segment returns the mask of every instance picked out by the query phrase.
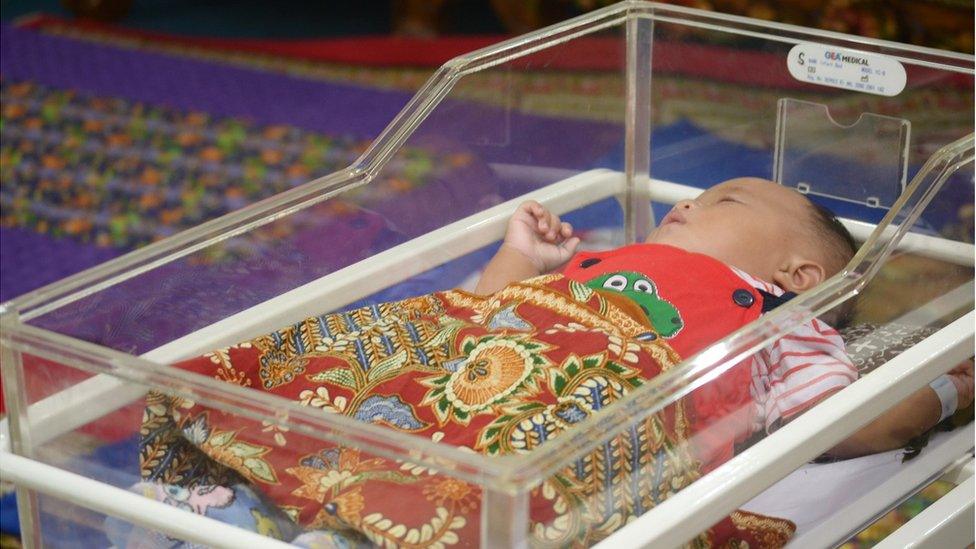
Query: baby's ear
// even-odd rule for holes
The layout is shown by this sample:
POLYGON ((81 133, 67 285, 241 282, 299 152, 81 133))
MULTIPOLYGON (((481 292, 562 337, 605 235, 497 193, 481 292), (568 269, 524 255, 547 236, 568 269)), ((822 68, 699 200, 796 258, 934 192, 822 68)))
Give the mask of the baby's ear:
POLYGON ((800 257, 794 257, 780 267, 773 276, 773 282, 785 290, 798 293, 811 289, 826 278, 826 271, 822 265, 815 261, 800 257))

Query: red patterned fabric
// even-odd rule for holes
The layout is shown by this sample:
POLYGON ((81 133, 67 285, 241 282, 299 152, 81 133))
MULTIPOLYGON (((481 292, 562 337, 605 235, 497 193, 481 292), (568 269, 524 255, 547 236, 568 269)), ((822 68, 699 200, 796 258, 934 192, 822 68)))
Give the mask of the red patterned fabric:
MULTIPOLYGON (((178 365, 183 368, 319 408, 490 456, 528 453, 677 363, 680 358, 662 338, 653 336, 649 321, 616 293, 599 291, 557 274, 511 285, 487 298, 455 290, 306 320, 291 327, 178 365)), ((366 454, 349 445, 331 444, 287 430, 270 417, 262 423, 161 394, 152 394, 143 423, 142 468, 146 479, 172 484, 227 483, 235 474, 253 483, 305 528, 355 531, 375 543, 389 546, 478 545, 483 498, 480 487, 411 463, 366 454)), ((533 542, 545 545, 588 545, 604 537, 699 477, 699 464, 688 452, 685 404, 677 402, 569 464, 529 493, 533 542)), ((702 547, 723 541, 739 529, 728 518, 715 528, 695 540, 702 547)))

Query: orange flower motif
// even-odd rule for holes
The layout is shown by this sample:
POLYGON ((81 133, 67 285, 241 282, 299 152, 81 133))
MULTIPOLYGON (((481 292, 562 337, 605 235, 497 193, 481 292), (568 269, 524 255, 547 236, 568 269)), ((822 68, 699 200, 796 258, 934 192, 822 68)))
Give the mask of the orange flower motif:
POLYGON ((225 432, 214 434, 201 445, 201 449, 216 461, 235 470, 247 479, 255 482, 260 481, 277 485, 278 481, 274 471, 263 458, 271 449, 267 447, 255 445, 246 442, 236 441, 236 432, 232 433, 225 432), (259 463, 264 466, 259 469, 255 467, 255 463, 259 463), (221 439, 222 434, 224 438, 229 437, 229 442, 221 439))
MULTIPOLYGON (((364 499, 358 487, 354 489, 341 494, 330 502, 335 504, 335 514, 347 523, 352 524, 358 524, 361 520, 360 514, 365 506, 364 499)), ((329 504, 326 504, 326 511, 330 510, 329 504)))
POLYGON ((441 309, 437 300, 433 296, 425 295, 403 301, 401 304, 402 309, 408 318, 415 319, 422 316, 440 313, 441 309))
POLYGON ((454 405, 462 409, 479 410, 508 394, 530 374, 533 362, 521 348, 508 342, 492 342, 492 344, 480 346, 452 377, 447 387, 447 395, 454 405))
POLYGON ((290 357, 283 352, 276 349, 272 349, 262 354, 259 358, 259 375, 263 385, 266 389, 270 389, 291 383, 297 375, 305 372, 308 360, 301 357, 290 357))
POLYGON ((447 361, 443 365, 445 372, 419 381, 431 389, 423 398, 422 405, 433 404, 432 410, 442 425, 449 421, 467 425, 472 417, 490 410, 497 403, 505 400, 518 391, 523 396, 539 393, 536 377, 549 362, 543 353, 551 347, 544 343, 513 336, 487 336, 482 338, 466 337, 460 346, 460 356, 447 361))
POLYGON ((293 491, 291 495, 316 501, 320 503, 324 501, 326 495, 333 487, 338 486, 345 480, 352 476, 352 471, 339 471, 332 469, 325 470, 308 467, 294 467, 285 469, 290 474, 296 477, 303 485, 293 491))
POLYGON ((383 467, 384 460, 378 458, 361 460, 359 450, 347 448, 340 448, 327 451, 319 456, 309 456, 313 461, 318 460, 319 464, 305 464, 303 459, 303 465, 287 468, 286 472, 294 476, 301 482, 302 486, 291 492, 296 496, 320 502, 324 502, 328 494, 337 492, 347 487, 347 481, 351 481, 356 474, 383 467), (320 456, 325 456, 324 461, 320 456))
POLYGON ((380 468, 384 462, 384 460, 377 458, 361 460, 359 450, 349 448, 345 448, 340 451, 339 458, 339 468, 352 470, 356 472, 380 468))
POLYGON ((447 478, 434 484, 429 484, 423 488, 423 492, 428 501, 436 502, 439 506, 444 506, 447 501, 457 506, 458 510, 464 514, 475 507, 477 503, 477 496, 470 485, 460 480, 451 478, 447 478))

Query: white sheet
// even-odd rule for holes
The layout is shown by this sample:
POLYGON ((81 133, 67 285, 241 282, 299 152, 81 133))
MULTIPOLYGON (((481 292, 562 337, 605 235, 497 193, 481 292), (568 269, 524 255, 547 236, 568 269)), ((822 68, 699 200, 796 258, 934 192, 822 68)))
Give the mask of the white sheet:
POLYGON ((935 434, 919 456, 907 462, 902 461, 904 453, 902 449, 831 463, 809 463, 784 478, 743 506, 747 511, 788 519, 798 526, 791 545, 829 545, 822 532, 832 530, 835 535, 844 536, 848 526, 840 524, 839 516, 853 514, 851 510, 860 508, 861 500, 879 488, 890 490, 889 498, 896 499, 922 484, 959 458, 959 447, 973 448, 973 423, 957 430, 935 434), (898 493, 891 480, 904 476, 904 492, 898 493))

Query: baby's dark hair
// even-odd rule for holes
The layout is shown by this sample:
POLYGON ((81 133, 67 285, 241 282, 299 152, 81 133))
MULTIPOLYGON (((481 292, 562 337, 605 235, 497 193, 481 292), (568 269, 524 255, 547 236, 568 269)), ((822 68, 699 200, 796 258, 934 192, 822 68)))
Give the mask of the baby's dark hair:
MULTIPOLYGON (((825 254, 825 267, 828 276, 832 276, 844 268, 856 252, 857 246, 852 235, 831 210, 808 200, 812 209, 812 225, 814 232, 822 241, 825 254)), ((849 324, 854 316, 854 310, 856 306, 856 300, 852 298, 824 314, 820 318, 837 329, 841 329, 849 324)))
POLYGON ((826 255, 828 276, 835 274, 841 270, 850 260, 856 252, 857 246, 852 235, 831 210, 823 206, 808 200, 812 208, 812 226, 816 235, 822 239, 826 255))

